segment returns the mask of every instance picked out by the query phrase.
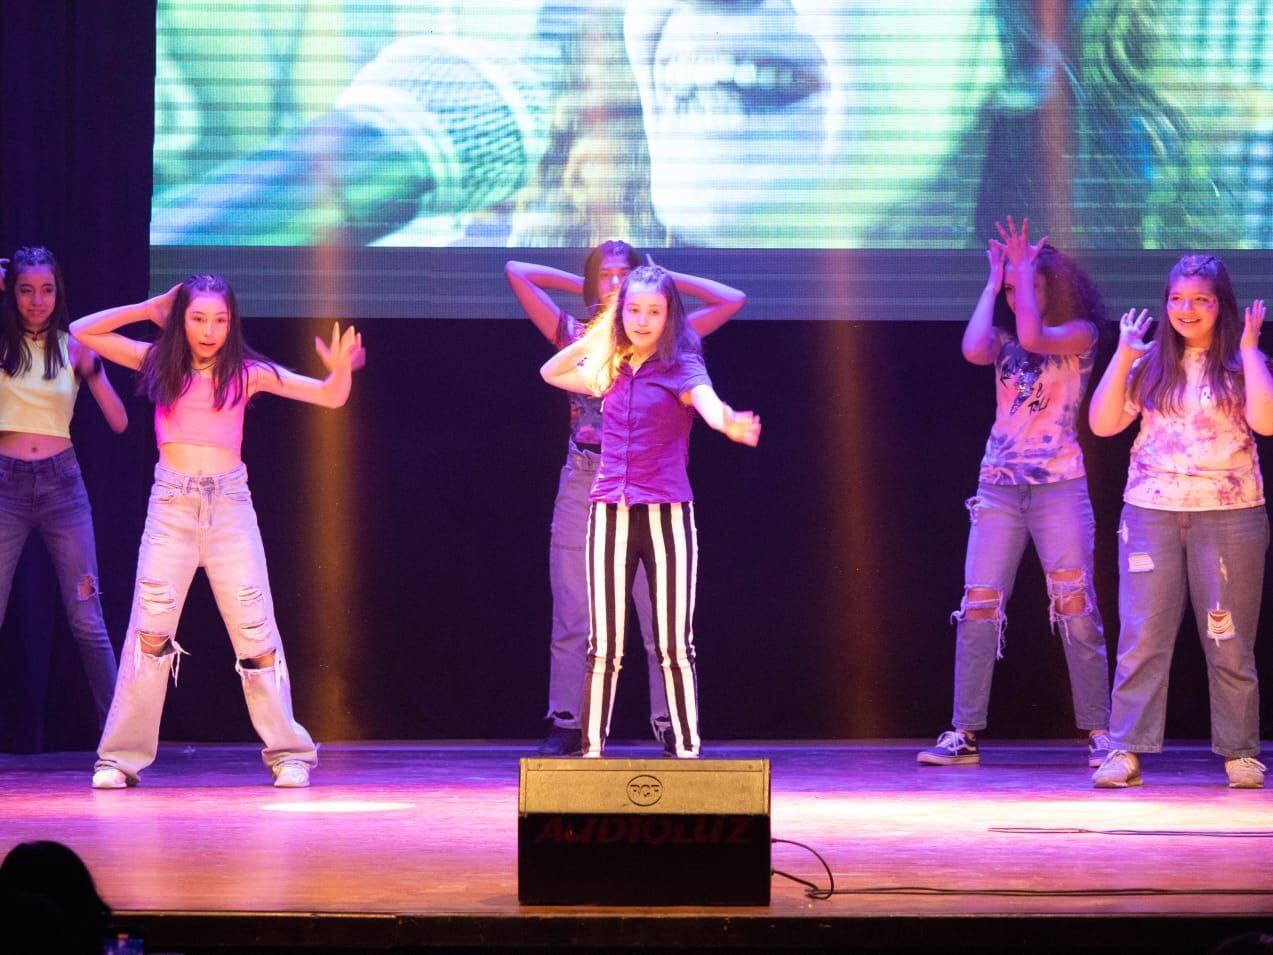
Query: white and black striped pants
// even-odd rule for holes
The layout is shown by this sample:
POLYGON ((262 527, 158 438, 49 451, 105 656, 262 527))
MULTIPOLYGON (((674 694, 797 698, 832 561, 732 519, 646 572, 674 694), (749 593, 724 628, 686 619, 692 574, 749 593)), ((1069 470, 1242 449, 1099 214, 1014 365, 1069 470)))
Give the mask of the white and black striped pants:
POLYGON ((700 747, 692 623, 697 572, 697 547, 692 502, 635 505, 592 503, 587 540, 591 623, 581 719, 584 756, 600 757, 609 732, 617 678, 621 665, 627 601, 639 561, 645 566, 650 588, 655 637, 677 757, 696 757, 700 747))

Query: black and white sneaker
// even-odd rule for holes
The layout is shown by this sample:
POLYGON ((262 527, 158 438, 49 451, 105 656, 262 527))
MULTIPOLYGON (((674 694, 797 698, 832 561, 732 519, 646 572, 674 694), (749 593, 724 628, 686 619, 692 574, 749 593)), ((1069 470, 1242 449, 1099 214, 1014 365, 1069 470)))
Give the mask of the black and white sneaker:
POLYGON ((942 733, 933 746, 920 751, 917 755, 917 762, 926 765, 972 765, 979 764, 979 754, 976 738, 968 735, 962 730, 956 729, 942 733))
POLYGON ((554 724, 548 736, 538 750, 539 756, 552 757, 567 757, 580 756, 583 750, 581 730, 577 728, 561 727, 554 724))

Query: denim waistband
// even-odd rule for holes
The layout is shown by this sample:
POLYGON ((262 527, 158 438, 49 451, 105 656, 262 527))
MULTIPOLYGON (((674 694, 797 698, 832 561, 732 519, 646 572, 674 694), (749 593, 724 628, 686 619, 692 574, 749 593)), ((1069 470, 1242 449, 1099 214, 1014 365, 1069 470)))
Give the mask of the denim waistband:
POLYGON ((0 473, 7 475, 14 473, 30 473, 38 476, 65 475, 78 469, 78 462, 73 448, 69 448, 45 458, 28 460, 0 454, 0 473))
POLYGON ((245 464, 241 463, 229 471, 212 475, 188 475, 156 464, 154 475, 155 482, 179 489, 183 492, 208 489, 219 493, 227 488, 245 485, 247 481, 247 472, 245 464))
POLYGON ((595 471, 599 466, 601 457, 599 453, 583 449, 571 442, 568 446, 566 465, 576 470, 595 471))

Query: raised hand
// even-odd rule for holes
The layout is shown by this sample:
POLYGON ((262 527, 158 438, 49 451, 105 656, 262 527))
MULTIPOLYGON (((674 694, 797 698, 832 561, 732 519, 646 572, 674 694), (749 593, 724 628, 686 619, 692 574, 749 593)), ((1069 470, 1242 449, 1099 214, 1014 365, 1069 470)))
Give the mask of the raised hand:
POLYGON ((754 447, 758 444, 761 430, 761 422, 759 416, 749 411, 734 411, 726 405, 723 432, 733 441, 754 447))
POLYGON ((1136 353, 1145 353, 1156 345, 1156 341, 1145 342, 1145 338, 1154 320, 1147 310, 1142 309, 1138 316, 1134 308, 1129 310, 1121 317, 1119 325, 1119 349, 1127 349, 1136 353))
POLYGON ((1001 222, 996 222, 996 227, 1002 239, 1007 262, 1017 269, 1032 267, 1048 238, 1046 235, 1036 243, 1030 244, 1028 236, 1028 218, 1024 218, 1019 232, 1012 217, 1007 216, 1007 230, 1001 222))
POLYGON ((1251 306, 1245 309, 1244 329, 1240 341, 1240 351, 1259 351, 1259 337, 1265 317, 1265 305, 1263 300, 1255 299, 1251 306))
MULTIPOLYGON (((357 371, 366 366, 366 353, 362 344, 361 333, 354 333, 355 345, 350 363, 351 371, 357 371)), ((314 340, 315 349, 325 367, 330 371, 333 367, 332 360, 332 347, 325 342, 321 337, 316 336, 314 340)))
MULTIPOLYGON (((342 333, 338 322, 333 322, 330 343, 326 343, 316 338, 316 350, 324 364, 331 372, 352 372, 355 354, 362 350, 360 336, 351 324, 342 333)), ((362 358, 365 364, 365 351, 362 358)))
POLYGON ((989 264, 989 275, 987 285, 997 294, 1002 288, 1006 262, 1005 245, 998 240, 990 239, 987 244, 987 257, 989 264))

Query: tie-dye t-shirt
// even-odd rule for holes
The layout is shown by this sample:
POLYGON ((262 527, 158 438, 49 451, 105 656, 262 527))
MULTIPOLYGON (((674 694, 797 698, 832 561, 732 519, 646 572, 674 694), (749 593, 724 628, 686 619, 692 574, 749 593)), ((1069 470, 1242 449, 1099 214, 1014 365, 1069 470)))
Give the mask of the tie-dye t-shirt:
MULTIPOLYGON (((570 410, 570 440, 574 445, 600 446, 602 438, 602 398, 568 391, 570 410)), ((560 310, 556 344, 559 350, 576 341, 586 330, 585 325, 565 310, 560 310)))
POLYGON ((1172 511, 1202 511, 1240 509, 1264 504, 1263 486, 1254 439, 1241 411, 1228 412, 1216 406, 1209 387, 1204 382, 1206 352, 1202 349, 1185 349, 1183 361, 1187 379, 1179 413, 1167 414, 1127 401, 1126 412, 1141 415, 1140 432, 1132 447, 1124 501, 1139 507, 1172 511))
POLYGON ((1084 392, 1094 364, 1096 349, 1095 329, 1092 346, 1083 354, 1061 355, 1039 355, 1026 350, 1014 335, 997 328, 998 352, 994 364, 996 375, 996 416, 981 464, 979 481, 990 484, 1049 484, 1085 476, 1085 468, 1076 430, 1084 392))

